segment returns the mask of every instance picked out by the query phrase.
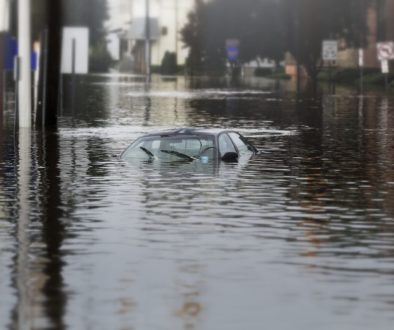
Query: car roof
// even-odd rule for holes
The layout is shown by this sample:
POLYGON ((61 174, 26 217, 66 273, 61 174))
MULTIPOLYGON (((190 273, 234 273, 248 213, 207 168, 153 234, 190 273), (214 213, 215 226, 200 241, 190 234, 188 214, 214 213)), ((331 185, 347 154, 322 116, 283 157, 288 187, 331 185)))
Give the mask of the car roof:
POLYGON ((193 135, 211 135, 216 136, 224 132, 233 132, 233 130, 224 129, 216 128, 205 129, 203 128, 178 128, 176 129, 175 129, 160 131, 148 134, 143 136, 144 137, 164 136, 193 135))

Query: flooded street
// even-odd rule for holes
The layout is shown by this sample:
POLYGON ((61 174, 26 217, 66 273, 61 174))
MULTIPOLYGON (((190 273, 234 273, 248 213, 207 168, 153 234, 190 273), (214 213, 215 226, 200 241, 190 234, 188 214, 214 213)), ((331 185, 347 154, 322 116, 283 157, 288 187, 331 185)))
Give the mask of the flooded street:
POLYGON ((309 95, 295 96, 290 82, 282 85, 257 79, 238 87, 202 79, 191 82, 185 78, 155 77, 149 86, 142 76, 99 75, 88 77, 79 83, 73 119, 68 96, 65 92, 58 133, 31 132, 22 129, 14 133, 11 100, 6 113, 0 143, 0 329, 227 329, 355 329, 391 329, 394 318, 394 99, 391 95, 375 91, 360 97, 354 91, 337 89, 335 94, 324 93, 316 98, 309 95), (246 164, 191 164, 125 163, 117 157, 134 139, 146 133, 174 127, 214 127, 235 129, 251 140, 261 152, 246 164))

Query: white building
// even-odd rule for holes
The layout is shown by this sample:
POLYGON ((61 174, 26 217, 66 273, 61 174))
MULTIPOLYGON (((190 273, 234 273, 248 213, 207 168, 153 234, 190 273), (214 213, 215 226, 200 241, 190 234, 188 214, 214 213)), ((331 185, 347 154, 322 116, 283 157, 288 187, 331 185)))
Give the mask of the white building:
MULTIPOLYGON (((194 9, 194 0, 149 0, 150 7, 149 10, 149 15, 153 20, 157 20, 158 32, 157 40, 152 41, 152 65, 160 65, 166 51, 176 53, 178 65, 184 65, 188 52, 181 40, 180 31, 188 21, 188 14, 194 9)), ((132 11, 133 15, 132 22, 142 22, 146 14, 146 0, 133 0, 133 6, 132 11)), ((138 27, 132 24, 131 31, 138 29, 138 27)), ((152 30, 155 30, 154 26, 152 30)))
POLYGON ((176 54, 177 61, 178 65, 184 65, 188 52, 181 40, 180 32, 188 20, 188 14, 193 10, 194 6, 195 0, 111 0, 109 3, 109 11, 111 19, 108 22, 107 29, 113 31, 127 30, 127 33, 118 32, 122 37, 131 40, 131 45, 125 48, 127 52, 132 51, 135 63, 135 67, 138 72, 143 72, 145 65, 145 42, 146 34, 145 29, 146 7, 147 1, 149 4, 150 30, 151 44, 151 65, 156 66, 160 65, 166 52, 171 52, 176 54))
POLYGON ((129 25, 131 21, 132 15, 133 0, 107 0, 108 9, 108 13, 110 18, 107 22, 106 27, 108 31, 122 30, 126 29, 129 25))
POLYGON ((8 31, 10 22, 9 21, 10 0, 0 0, 0 31, 8 31))

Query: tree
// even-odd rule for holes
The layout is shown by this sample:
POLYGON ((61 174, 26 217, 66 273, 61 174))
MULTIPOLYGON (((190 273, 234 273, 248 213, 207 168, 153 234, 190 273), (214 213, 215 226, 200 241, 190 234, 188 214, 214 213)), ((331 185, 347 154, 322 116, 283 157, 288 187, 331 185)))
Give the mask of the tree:
POLYGON ((367 20, 366 16, 369 3, 369 0, 350 0, 346 1, 338 0, 283 0, 283 9, 286 14, 286 25, 287 29, 286 46, 287 50, 294 56, 298 64, 304 67, 312 81, 315 82, 322 64, 321 57, 322 41, 325 39, 342 39, 350 46, 357 46, 364 45, 367 33, 367 20))
POLYGON ((189 47, 189 53, 188 57, 186 61, 186 65, 192 75, 196 72, 201 72, 202 70, 203 57, 202 50, 202 39, 204 14, 205 6, 202 0, 195 0, 195 9, 188 14, 188 24, 181 30, 181 34, 183 42, 189 47))
POLYGON ((283 59, 285 52, 290 52, 300 64, 304 66, 311 79, 315 80, 321 64, 321 45, 323 40, 329 38, 346 40, 349 45, 358 45, 364 43, 366 34, 366 13, 370 0, 242 0, 215 0, 206 3, 197 0, 195 11, 189 15, 189 22, 182 31, 183 40, 190 49, 188 65, 193 65, 199 61, 198 66, 205 70, 214 64, 218 68, 224 67, 226 61, 225 42, 226 38, 235 38, 240 40, 240 51, 239 62, 245 63, 258 57, 272 59, 278 62, 283 59))
POLYGON ((105 35, 104 23, 108 18, 107 0, 62 0, 64 24, 68 26, 87 26, 90 31, 90 39, 91 45, 95 46, 103 42, 105 35))
MULTIPOLYGON (((106 42, 105 37, 106 33, 104 24, 108 17, 107 0, 61 0, 61 17, 58 18, 64 26, 85 26, 89 28, 90 34, 90 65, 92 70, 106 71, 112 62, 111 58, 106 49, 106 42)), ((32 0, 32 27, 34 39, 39 39, 41 32, 47 28, 48 23, 51 18, 47 16, 47 8, 46 4, 47 0, 32 0)))

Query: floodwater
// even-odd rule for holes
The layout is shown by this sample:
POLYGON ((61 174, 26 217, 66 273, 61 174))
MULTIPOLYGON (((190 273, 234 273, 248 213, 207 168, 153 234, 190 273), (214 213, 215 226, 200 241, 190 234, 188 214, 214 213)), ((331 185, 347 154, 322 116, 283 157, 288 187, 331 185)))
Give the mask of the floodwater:
POLYGON ((188 81, 183 78, 154 78, 152 84, 146 84, 143 77, 120 75, 90 76, 79 82, 74 104, 65 93, 58 134, 13 130, 12 99, 8 104, 0 140, 0 329, 188 329, 345 329, 393 329, 394 315, 394 98, 382 92, 370 92, 360 98, 354 91, 337 89, 335 94, 324 93, 316 98, 306 95, 296 96, 289 86, 255 80, 243 86, 232 87, 221 82, 188 81), (225 164, 201 166, 123 163, 116 157, 132 140, 145 133, 172 127, 216 127, 235 128, 253 141, 262 153, 244 164, 225 164))

